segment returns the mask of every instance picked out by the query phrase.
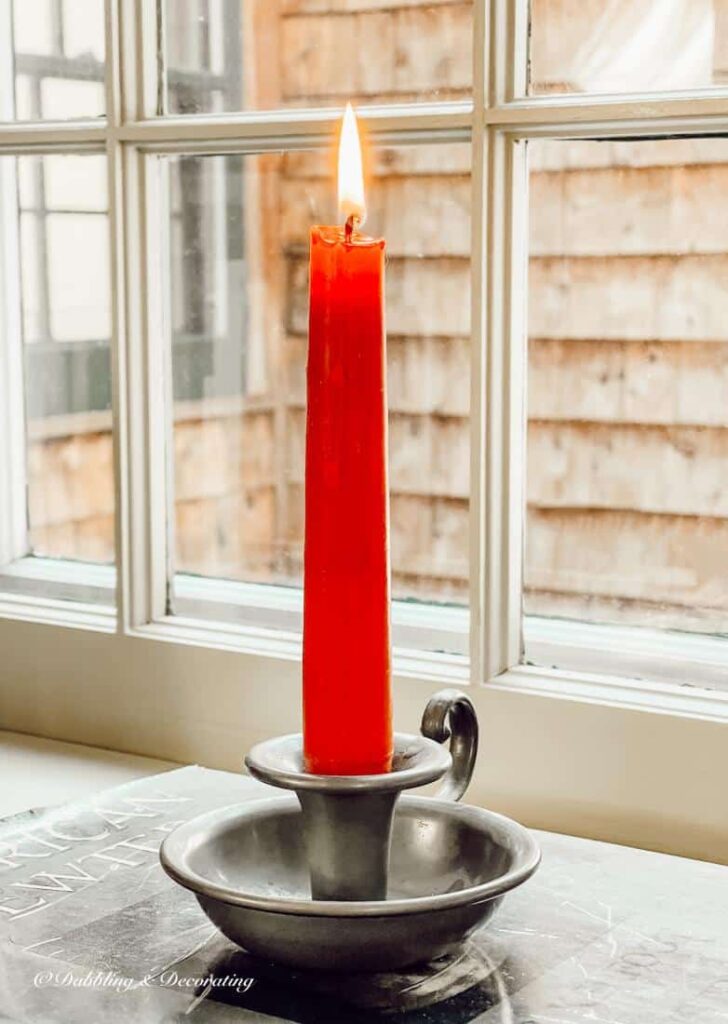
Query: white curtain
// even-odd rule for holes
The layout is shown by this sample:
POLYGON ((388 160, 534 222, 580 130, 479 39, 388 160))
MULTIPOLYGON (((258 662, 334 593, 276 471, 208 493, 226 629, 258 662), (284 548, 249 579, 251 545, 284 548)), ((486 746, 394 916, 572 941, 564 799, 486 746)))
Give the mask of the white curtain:
POLYGON ((712 84, 715 22, 714 0, 609 0, 588 39, 576 53, 569 77, 575 89, 582 92, 611 93, 647 90, 701 88, 712 84))

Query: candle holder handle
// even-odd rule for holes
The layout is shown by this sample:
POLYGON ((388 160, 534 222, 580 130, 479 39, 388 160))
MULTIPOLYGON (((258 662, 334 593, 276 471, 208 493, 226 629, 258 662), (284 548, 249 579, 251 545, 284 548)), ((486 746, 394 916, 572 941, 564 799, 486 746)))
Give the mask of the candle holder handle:
POLYGON ((439 799, 454 801, 459 801, 466 791, 471 780, 477 755, 479 735, 478 719, 471 699, 459 690, 445 689, 433 695, 428 702, 422 717, 421 728, 422 735, 439 743, 445 743, 449 738, 452 763, 434 796, 439 799))

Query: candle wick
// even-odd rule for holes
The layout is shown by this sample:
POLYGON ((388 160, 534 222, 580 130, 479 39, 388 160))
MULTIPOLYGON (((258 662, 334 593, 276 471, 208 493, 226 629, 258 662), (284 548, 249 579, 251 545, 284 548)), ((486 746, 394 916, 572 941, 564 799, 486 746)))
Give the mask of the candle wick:
POLYGON ((358 219, 353 213, 346 220, 344 229, 345 233, 345 241, 347 244, 351 242, 354 229, 358 219))

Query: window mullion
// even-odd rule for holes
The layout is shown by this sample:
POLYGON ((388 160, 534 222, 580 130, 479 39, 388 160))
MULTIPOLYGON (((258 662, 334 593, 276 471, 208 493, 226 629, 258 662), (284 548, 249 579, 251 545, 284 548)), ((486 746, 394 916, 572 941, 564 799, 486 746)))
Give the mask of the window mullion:
MULTIPOLYGON (((178 115, 161 118, 153 117, 126 122, 120 130, 123 140, 158 149, 202 150, 219 151, 220 145, 253 152, 276 148, 302 148, 328 142, 336 133, 343 111, 340 106, 322 109, 287 109, 271 111, 247 110, 214 115, 178 115)), ((424 143, 431 141, 459 141, 469 136, 473 104, 468 100, 431 103, 419 103, 385 106, 357 106, 357 117, 371 139, 379 145, 392 145, 405 142, 424 143)))
POLYGON ((488 98, 474 141, 482 224, 477 231, 474 291, 481 296, 474 310, 474 329, 483 353, 473 366, 473 443, 474 503, 472 540, 475 547, 471 562, 476 577, 472 594, 474 623, 472 643, 473 676, 479 681, 487 681, 519 663, 521 656, 522 556, 524 517, 524 490, 525 382, 524 363, 526 238, 526 198, 525 147, 487 123, 490 109, 511 92, 516 75, 525 73, 525 52, 514 31, 512 4, 504 0, 492 0, 490 7, 488 98))
POLYGON ((530 0, 513 0, 508 4, 509 10, 509 30, 510 42, 506 49, 507 63, 507 76, 505 84, 505 99, 510 100, 526 94, 528 86, 529 65, 530 19, 530 0))
POLYGON ((683 93, 632 94, 623 96, 575 95, 534 97, 510 102, 504 99, 486 111, 488 123, 524 136, 564 138, 669 136, 675 134, 724 134, 728 126, 728 96, 715 88, 709 92, 683 93))
POLYGON ((506 106, 516 97, 526 93, 528 70, 528 44, 529 0, 491 0, 490 22, 489 103, 485 113, 489 122, 493 110, 506 106))
POLYGON ((158 90, 162 78, 158 64, 162 51, 159 44, 162 4, 156 0, 115 0, 118 10, 117 21, 120 43, 120 67, 123 72, 123 91, 121 97, 121 115, 119 128, 122 133, 124 125, 154 117, 161 112, 158 90))
POLYGON ((123 140, 123 128, 127 117, 145 116, 148 93, 144 84, 148 75, 144 65, 150 49, 139 44, 149 19, 149 5, 135 0, 111 0, 107 20, 109 134, 107 144, 109 167, 109 201, 112 243, 113 303, 113 356, 117 514, 117 552, 120 629, 127 630, 144 625, 164 612, 166 521, 161 348, 157 326, 157 301, 161 292, 156 282, 158 232, 154 231, 157 196, 154 161, 123 140))
POLYGON ((160 282, 161 240, 158 226, 160 195, 157 160, 130 146, 123 146, 123 241, 125 280, 124 326, 123 341, 119 348, 119 456, 121 581, 124 594, 124 628, 135 629, 163 616, 166 609, 167 498, 166 493, 167 404, 165 392, 166 375, 162 323, 159 306, 163 294, 160 282))
POLYGON ((485 411, 486 311, 487 276, 486 257, 488 226, 487 179, 487 150, 485 130, 485 116, 490 88, 489 77, 489 34, 492 0, 476 0, 474 7, 473 76, 474 109, 472 126, 471 217, 471 296, 470 423, 470 523, 469 540, 470 668, 472 681, 484 679, 486 654, 485 643, 487 628, 484 620, 486 584, 485 557, 485 411))
MULTIPOLYGON (((0 122, 0 149, 5 153, 18 154, 35 150, 45 153, 60 151, 82 152, 88 150, 97 152, 103 146, 107 131, 106 117, 94 121, 70 120, 63 122, 0 122)), ((6 65, 12 70, 12 61, 6 65)))
POLYGON ((524 234, 527 183, 524 145, 489 127, 484 138, 485 167, 486 223, 483 284, 485 353, 482 371, 484 414, 482 418, 482 546, 479 554, 480 590, 482 609, 480 645, 481 659, 480 681, 487 681, 519 663, 521 655, 522 556, 524 515, 525 289, 526 241, 524 234))
POLYGON ((126 568, 129 539, 124 467, 126 463, 126 404, 124 400, 124 385, 126 381, 126 345, 125 270, 126 258, 124 225, 125 219, 125 202, 122 149, 117 137, 123 103, 122 47, 120 25, 120 0, 109 0, 106 4, 105 33, 106 75, 106 102, 109 131, 106 140, 111 288, 111 321, 112 433, 114 456, 115 528, 115 555, 117 590, 117 628, 121 630, 126 619, 129 590, 126 568))

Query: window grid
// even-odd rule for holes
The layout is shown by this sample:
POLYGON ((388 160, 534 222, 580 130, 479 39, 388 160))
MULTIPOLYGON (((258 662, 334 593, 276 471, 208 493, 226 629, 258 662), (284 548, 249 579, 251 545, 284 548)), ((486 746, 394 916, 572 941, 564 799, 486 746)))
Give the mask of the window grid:
MULTIPOLYGON (((481 683, 521 669, 521 591, 525 417, 524 306, 526 262, 526 146, 529 138, 634 138, 728 132, 728 90, 718 89, 654 95, 525 97, 528 0, 476 0, 474 6, 473 101, 360 107, 375 143, 471 141, 473 146, 471 486, 471 639, 470 678, 481 683)), ((253 153, 278 148, 295 149, 326 144, 341 112, 327 109, 155 117, 160 106, 158 83, 159 26, 162 0, 106 0, 106 117, 93 121, 0 124, 0 153, 77 152, 103 146, 107 150, 112 261, 112 336, 117 510, 118 630, 227 647, 225 631, 190 621, 167 619, 169 578, 168 410, 169 367, 152 341, 168 318, 161 281, 165 240, 159 237, 160 211, 167 200, 154 157, 161 153, 253 153)), ((288 653, 289 638, 266 640, 265 653, 288 653)))

